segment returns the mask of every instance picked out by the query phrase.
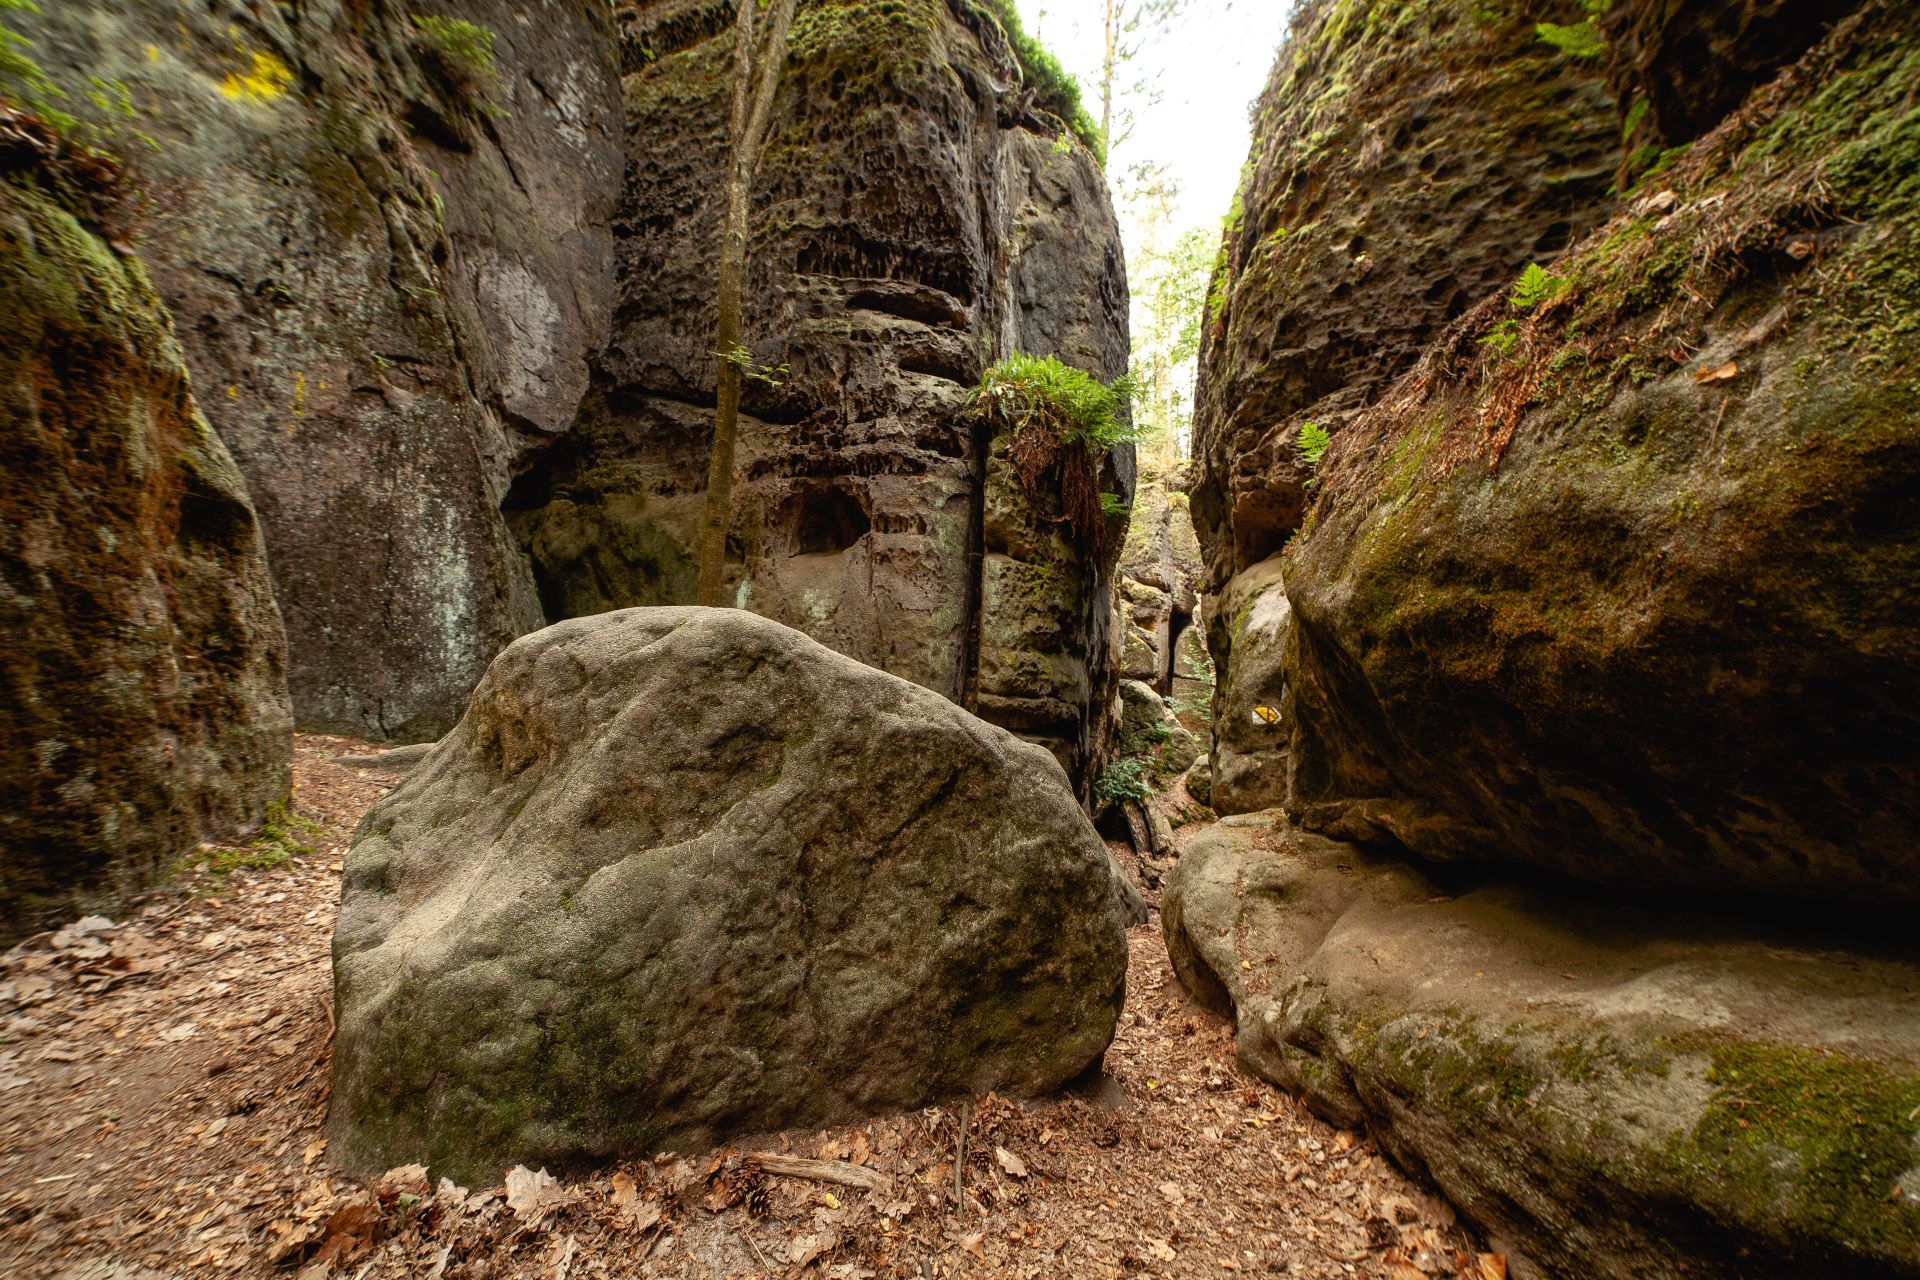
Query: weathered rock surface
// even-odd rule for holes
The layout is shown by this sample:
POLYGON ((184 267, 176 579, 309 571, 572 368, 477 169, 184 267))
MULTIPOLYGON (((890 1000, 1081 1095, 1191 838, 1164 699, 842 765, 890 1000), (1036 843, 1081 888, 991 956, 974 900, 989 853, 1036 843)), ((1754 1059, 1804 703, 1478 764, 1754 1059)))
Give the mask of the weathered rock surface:
POLYGON ((1881 936, 1857 920, 1830 931, 1744 928, 1579 891, 1433 884, 1405 864, 1291 828, 1272 813, 1229 819, 1192 840, 1169 880, 1162 904, 1169 949, 1182 982, 1203 1004, 1236 1017, 1238 1057, 1252 1070, 1301 1094, 1335 1123, 1362 1123, 1405 1166, 1426 1172, 1508 1254, 1515 1275, 1639 1280, 1920 1275, 1920 969, 1900 928, 1881 936))
POLYGON ((1290 708, 1283 662, 1291 619, 1281 556, 1275 555, 1235 575, 1220 594, 1209 599, 1206 608, 1209 649, 1218 673, 1213 700, 1212 805, 1223 814, 1244 813, 1277 805, 1286 798, 1289 781, 1290 708))
MULTIPOLYGON (((922 684, 1055 751, 1077 779, 1105 753, 1114 661, 1109 639, 1109 570, 1021 492, 1001 448, 967 415, 968 394, 988 362, 1015 349, 1056 356, 1107 381, 1127 368, 1126 290, 1119 238, 1097 163, 1056 118, 1036 111, 1002 32, 983 7, 931 0, 843 3, 801 3, 768 151, 756 189, 745 342, 772 380, 748 380, 729 579, 737 604, 803 630, 839 651, 922 684)), ((576 429, 520 480, 509 504, 550 621, 625 606, 691 602, 713 397, 712 292, 731 51, 730 6, 717 0, 659 0, 623 16, 629 176, 618 217, 619 300, 612 339, 576 429)), ((1133 486, 1128 452, 1104 486, 1125 497, 1133 486)))
POLYGON ((1644 139, 1669 145, 1687 143, 1712 129, 1753 91, 1799 57, 1857 5, 1859 0, 1748 0, 1685 4, 1667 0, 1621 0, 1606 7, 1594 21, 1604 37, 1607 69, 1627 119, 1635 123, 1626 140, 1630 147, 1644 139))
POLYGON ((1278 551, 1305 511, 1312 472, 1296 446, 1304 422, 1337 432, 1415 361, 1446 323, 1503 285, 1528 261, 1550 258, 1604 216, 1603 200, 1618 161, 1620 121, 1597 62, 1565 58, 1536 38, 1535 21, 1580 22, 1588 12, 1580 0, 1520 8, 1421 0, 1402 4, 1302 6, 1257 109, 1254 147, 1213 283, 1196 400, 1193 518, 1207 556, 1211 589, 1278 551))
POLYGON ((176 6, 64 0, 8 19, 35 40, 33 51, 84 112, 90 76, 126 84, 136 113, 124 134, 155 194, 141 249, 173 314, 205 410, 238 459, 257 502, 288 631, 293 706, 303 727, 379 739, 432 739, 450 726, 494 653, 542 619, 532 578, 499 510, 516 466, 572 423, 588 378, 587 357, 605 341, 613 293, 609 219, 622 171, 611 21, 593 0, 474 0, 457 5, 459 18, 490 33, 493 70, 453 53, 405 8, 303 1, 176 6))
POLYGON ((111 910, 204 835, 234 836, 256 825, 288 796, 291 743, 283 662, 285 641, 247 488, 220 438, 197 410, 168 316, 139 261, 120 252, 46 191, 45 174, 13 151, 0 184, 0 409, 0 614, 6 637, 0 669, 0 943, 94 907, 111 910))
POLYGON ((1391 838, 1431 858, 1504 858, 1597 880, 1863 901, 1920 901, 1920 597, 1909 586, 1920 566, 1920 318, 1920 186, 1919 33, 1911 7, 1871 4, 1658 178, 1659 184, 1555 265, 1552 295, 1525 312, 1497 297, 1461 320, 1398 389, 1332 445, 1313 517, 1285 558, 1293 618, 1286 680, 1294 700, 1290 812, 1327 833, 1391 838), (1503 350, 1480 341, 1506 322, 1513 341, 1503 350))
POLYGON ((1185 473, 1142 469, 1133 503, 1118 570, 1118 622, 1123 638, 1121 676, 1150 684, 1163 694, 1174 692, 1174 681, 1182 676, 1175 652, 1197 611, 1202 561, 1189 515, 1185 473))
POLYGON ((967 1090, 1044 1091, 1098 1061, 1116 1026, 1127 962, 1122 897, 1110 859, 1054 759, 924 689, 834 653, 799 633, 741 610, 632 609, 559 624, 515 643, 494 662, 459 726, 365 818, 348 858, 335 952, 337 1009, 330 1156, 363 1171, 419 1159, 458 1178, 496 1176, 504 1166, 691 1148, 737 1134, 914 1106, 967 1090))
POLYGON ((1194 734, 1180 723, 1169 706, 1152 687, 1141 681, 1127 680, 1120 685, 1121 714, 1118 746, 1122 756, 1137 757, 1146 761, 1152 773, 1162 778, 1176 777, 1186 771, 1200 756, 1201 748, 1194 734))

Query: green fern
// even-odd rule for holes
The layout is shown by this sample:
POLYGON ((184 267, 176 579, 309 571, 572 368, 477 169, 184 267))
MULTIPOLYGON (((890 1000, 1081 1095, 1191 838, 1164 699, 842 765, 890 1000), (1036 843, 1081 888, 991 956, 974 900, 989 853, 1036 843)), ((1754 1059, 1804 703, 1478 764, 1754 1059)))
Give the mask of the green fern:
POLYGON ((1557 295, 1568 285, 1567 280, 1534 263, 1526 267, 1514 289, 1510 302, 1515 309, 1529 310, 1557 295))
POLYGON ((1552 46, 1564 56, 1584 60, 1599 58, 1606 51, 1606 42, 1594 18, 1590 17, 1576 24, 1537 23, 1535 28, 1539 39, 1552 46))
POLYGON ((1310 468, 1317 468, 1331 442, 1330 432, 1325 428, 1308 421, 1299 428, 1296 447, 1300 455, 1310 468))

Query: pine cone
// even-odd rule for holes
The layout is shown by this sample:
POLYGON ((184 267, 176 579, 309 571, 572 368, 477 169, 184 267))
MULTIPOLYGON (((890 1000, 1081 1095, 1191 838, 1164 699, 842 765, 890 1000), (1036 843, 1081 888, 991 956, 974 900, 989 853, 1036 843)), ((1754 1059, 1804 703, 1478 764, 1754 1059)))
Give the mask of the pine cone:
POLYGON ((772 1210, 770 1190, 763 1180, 748 1189, 744 1198, 745 1207, 749 1216, 757 1219, 766 1217, 772 1210))

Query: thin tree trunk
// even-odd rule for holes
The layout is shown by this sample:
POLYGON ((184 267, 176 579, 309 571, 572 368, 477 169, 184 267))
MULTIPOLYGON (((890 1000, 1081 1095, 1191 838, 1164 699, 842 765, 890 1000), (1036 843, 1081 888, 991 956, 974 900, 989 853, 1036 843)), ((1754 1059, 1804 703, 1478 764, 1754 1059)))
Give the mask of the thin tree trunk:
POLYGON ((1105 0, 1104 36, 1105 40, 1101 87, 1101 116, 1100 127, 1102 144, 1111 149, 1112 144, 1111 123, 1114 80, 1119 33, 1118 28, 1123 0, 1105 0))
POLYGON ((773 0, 768 31, 756 58, 753 25, 754 0, 739 0, 736 25, 735 75, 729 126, 729 165, 726 183, 726 206, 717 275, 717 364, 715 425, 698 548, 697 603, 710 606, 723 606, 726 540, 731 521, 731 501, 742 375, 735 353, 741 348, 742 302, 747 255, 751 188, 763 152, 768 121, 787 54, 787 38, 795 0, 773 0))

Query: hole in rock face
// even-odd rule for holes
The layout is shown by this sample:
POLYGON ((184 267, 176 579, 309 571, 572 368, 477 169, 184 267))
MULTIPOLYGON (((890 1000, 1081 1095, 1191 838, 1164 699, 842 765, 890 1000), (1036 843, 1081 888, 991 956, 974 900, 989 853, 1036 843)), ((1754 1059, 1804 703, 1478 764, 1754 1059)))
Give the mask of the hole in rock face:
POLYGON ((1557 254, 1569 246, 1573 237, 1573 228, 1570 222, 1563 220, 1550 224, 1534 242, 1534 251, 1538 254, 1548 255, 1557 254))
POLYGON ((809 555, 838 553, 852 546, 871 530, 871 519, 857 496, 841 487, 803 491, 789 501, 786 521, 794 554, 809 555))

